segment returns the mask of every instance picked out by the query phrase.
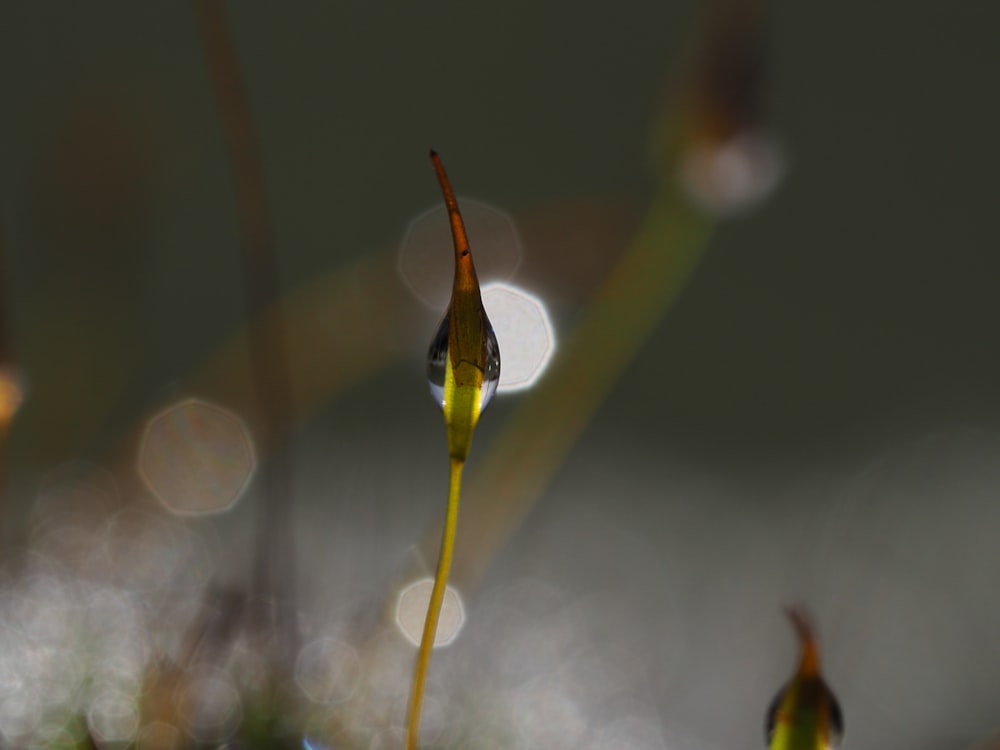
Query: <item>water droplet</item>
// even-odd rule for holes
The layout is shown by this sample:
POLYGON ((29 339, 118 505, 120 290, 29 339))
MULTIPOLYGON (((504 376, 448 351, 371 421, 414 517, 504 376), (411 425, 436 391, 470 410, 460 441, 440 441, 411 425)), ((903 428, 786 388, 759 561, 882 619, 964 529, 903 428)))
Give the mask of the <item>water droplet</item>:
POLYGON ((486 337, 485 367, 480 404, 480 411, 484 410, 495 394, 500 378, 500 354, 499 345, 493 328, 484 312, 485 331, 486 337))
MULTIPOLYGON (((450 310, 445 315, 432 340, 428 355, 428 378, 431 394, 437 404, 443 409, 445 405, 444 388, 448 363, 448 338, 450 322, 450 310)), ((483 311, 485 327, 485 365, 480 397, 480 412, 485 409, 495 395, 500 378, 500 351, 496 336, 489 320, 483 311)))
POLYGON ((428 355, 428 380, 432 396, 437 404, 443 409, 445 404, 444 391, 448 346, 448 335, 450 324, 450 309, 444 316, 431 342, 428 355))

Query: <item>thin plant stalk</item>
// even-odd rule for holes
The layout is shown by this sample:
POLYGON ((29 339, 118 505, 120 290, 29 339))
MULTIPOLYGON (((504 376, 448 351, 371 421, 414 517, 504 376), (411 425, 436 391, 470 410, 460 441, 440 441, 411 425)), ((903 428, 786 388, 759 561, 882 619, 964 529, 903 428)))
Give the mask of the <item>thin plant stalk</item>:
POLYGON ((462 475, 465 462, 452 457, 451 462, 448 502, 438 562, 417 658, 407 724, 408 750, 414 750, 417 745, 426 675, 434 642, 445 592, 450 572, 456 535, 462 475))
POLYGON ((450 464, 449 494, 438 564, 414 672, 407 724, 407 749, 414 750, 418 747, 421 711, 425 681, 451 565, 456 535, 462 471, 470 449, 474 429, 499 380, 499 353, 494 333, 485 312, 468 239, 457 201, 441 161, 435 152, 431 151, 431 158, 447 205, 455 251, 455 272, 451 301, 443 321, 431 344, 428 367, 433 393, 438 398, 446 424, 450 464))
MULTIPOLYGON (((250 323, 247 340, 253 394, 260 421, 257 436, 258 454, 265 458, 257 472, 264 489, 263 505, 257 528, 257 554, 255 580, 259 607, 274 603, 277 624, 278 662, 284 664, 295 657, 298 638, 295 621, 295 578, 293 554, 291 507, 291 475, 286 436, 292 408, 278 269, 264 175, 257 139, 234 48, 220 0, 195 0, 214 91, 234 174, 244 284, 250 323), (267 310, 271 324, 261 325, 259 320, 267 310)), ((262 624, 270 620, 264 611, 258 613, 262 624)))

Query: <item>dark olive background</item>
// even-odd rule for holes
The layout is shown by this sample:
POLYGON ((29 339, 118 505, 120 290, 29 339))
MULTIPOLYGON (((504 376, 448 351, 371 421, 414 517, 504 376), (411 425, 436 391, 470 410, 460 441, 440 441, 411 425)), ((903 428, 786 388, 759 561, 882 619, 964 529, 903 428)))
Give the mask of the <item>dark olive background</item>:
MULTIPOLYGON (((603 404, 550 491, 493 568, 484 591, 519 575, 545 575, 570 596, 590 590, 635 596, 635 637, 650 654, 636 689, 661 711, 664 725, 716 747, 760 747, 759 721, 793 656, 779 605, 800 598, 815 608, 830 653, 829 674, 844 703, 850 748, 962 748, 1000 724, 1000 545, 1000 346, 1000 260, 996 211, 1000 4, 984 0, 771 5, 771 121, 789 159, 786 179, 759 212, 721 224, 688 287, 603 404)), ((0 12, 0 226, 6 246, 8 313, 14 351, 30 387, 10 438, 6 538, 14 538, 44 472, 72 457, 100 461, 154 408, 183 391, 183 379, 245 319, 231 174, 193 12, 187 3, 8 2, 0 12)), ((443 152, 458 191, 519 215, 590 198, 641 210, 656 185, 646 157, 651 128, 702 19, 697 3, 418 3, 373 1, 305 4, 232 3, 227 7, 258 132, 285 291, 399 243, 409 220, 439 199, 425 154, 430 145, 443 152)), ((424 395, 419 340, 410 361, 379 373, 318 410, 295 434, 300 517, 321 519, 302 531, 299 552, 307 596, 322 597, 348 579, 377 590, 444 501, 444 442, 439 418, 424 395)), ((508 396, 486 412, 476 447, 484 451, 517 401, 508 396)), ((208 522, 238 549, 248 518, 238 513, 208 522)), ((566 304, 554 311, 563 333, 577 309, 566 304)), ((452 659, 482 658, 459 644, 452 659)))

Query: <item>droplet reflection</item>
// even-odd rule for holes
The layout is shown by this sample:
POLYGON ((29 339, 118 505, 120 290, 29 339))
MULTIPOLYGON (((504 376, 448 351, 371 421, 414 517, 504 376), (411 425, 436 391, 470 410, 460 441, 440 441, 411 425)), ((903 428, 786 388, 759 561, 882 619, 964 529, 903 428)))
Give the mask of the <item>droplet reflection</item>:
MULTIPOLYGON (((419 646, 433 586, 433 579, 425 578, 411 584, 402 590, 397 601, 396 614, 396 623, 403 635, 415 646, 419 646)), ((458 591, 449 585, 446 589, 444 596, 434 644, 435 648, 445 646, 453 642, 464 624, 465 618, 464 606, 458 591)))
MULTIPOLYGON (((432 397, 441 408, 445 408, 445 395, 444 391, 448 364, 448 342, 450 322, 450 314, 446 314, 433 337, 428 354, 428 381, 432 397)), ((486 319, 486 345, 485 358, 486 364, 480 394, 480 411, 484 410, 495 394, 501 378, 499 344, 489 319, 486 319)))
POLYGON ((179 514, 199 514, 225 511, 236 503, 246 488, 255 467, 254 451, 248 432, 240 419, 225 409, 196 399, 191 399, 175 405, 155 416, 148 424, 140 452, 139 471, 150 490, 172 511, 179 514))

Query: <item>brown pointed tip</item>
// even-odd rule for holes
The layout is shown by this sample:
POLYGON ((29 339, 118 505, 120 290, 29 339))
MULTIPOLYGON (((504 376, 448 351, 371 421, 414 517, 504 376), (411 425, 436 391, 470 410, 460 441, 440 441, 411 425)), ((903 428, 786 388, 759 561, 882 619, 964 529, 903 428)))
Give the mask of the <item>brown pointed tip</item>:
POLYGON ((818 645, 815 633, 815 628, 812 617, 806 608, 800 605, 785 607, 785 612, 792 624, 800 641, 802 651, 798 671, 799 676, 808 676, 819 675, 820 665, 818 645))
POLYGON ((429 155, 431 159, 435 159, 438 158, 438 153, 435 149, 431 148, 429 151, 429 155))

